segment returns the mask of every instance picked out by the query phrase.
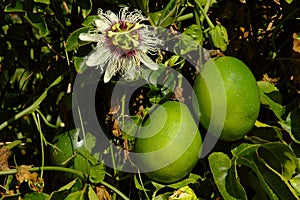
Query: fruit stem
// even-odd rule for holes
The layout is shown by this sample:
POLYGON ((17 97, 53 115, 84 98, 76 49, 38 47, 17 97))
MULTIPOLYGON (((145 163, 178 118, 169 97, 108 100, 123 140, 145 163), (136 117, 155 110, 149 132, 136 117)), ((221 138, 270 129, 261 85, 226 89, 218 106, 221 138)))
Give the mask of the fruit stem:
POLYGON ((176 21, 179 22, 193 18, 194 14, 193 13, 189 13, 178 17, 176 21))
MULTIPOLYGON (((215 26, 214 25, 210 19, 205 11, 199 3, 200 2, 195 1, 200 10, 205 18, 210 28, 213 29, 215 26)), ((210 0, 208 0, 209 2, 210 4, 210 0)), ((205 7, 207 7, 206 5, 205 7)))
MULTIPOLYGON (((209 9, 212 4, 212 1, 214 0, 207 0, 205 5, 203 9, 205 13, 206 15, 209 9)), ((200 18, 201 23, 203 23, 203 21, 205 17, 204 15, 201 15, 200 18)))

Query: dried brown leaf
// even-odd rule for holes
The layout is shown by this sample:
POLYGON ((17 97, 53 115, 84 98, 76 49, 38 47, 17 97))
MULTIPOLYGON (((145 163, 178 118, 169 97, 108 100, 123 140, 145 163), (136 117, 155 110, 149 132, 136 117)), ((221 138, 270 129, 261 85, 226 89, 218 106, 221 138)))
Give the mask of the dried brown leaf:
POLYGON ((296 52, 300 53, 300 44, 299 33, 294 33, 293 36, 293 40, 294 38, 293 43, 293 50, 296 52))
POLYGON ((175 98, 176 99, 180 102, 184 102, 185 98, 184 100, 183 93, 183 89, 180 87, 176 87, 174 92, 175 98))
POLYGON ((108 192, 105 187, 101 185, 102 186, 97 186, 96 189, 96 193, 99 199, 100 200, 111 200, 112 198, 110 194, 108 192))
POLYGON ((8 159, 10 155, 10 149, 7 148, 7 147, 4 147, 0 148, 0 171, 5 170, 9 170, 8 159))
POLYGON ((27 181, 31 179, 31 174, 29 170, 33 167, 32 166, 22 165, 20 166, 18 166, 17 169, 16 178, 19 184, 24 183, 22 182, 27 181))

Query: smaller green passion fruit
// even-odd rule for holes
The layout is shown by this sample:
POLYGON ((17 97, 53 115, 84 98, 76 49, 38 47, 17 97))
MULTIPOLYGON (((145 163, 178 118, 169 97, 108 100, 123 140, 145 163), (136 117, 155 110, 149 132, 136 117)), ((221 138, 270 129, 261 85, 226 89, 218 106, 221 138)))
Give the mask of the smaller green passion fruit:
POLYGON ((201 150, 202 142, 201 136, 197 126, 188 108, 185 104, 174 101, 169 101, 157 106, 152 112, 151 110, 149 117, 141 128, 137 136, 138 136, 135 143, 135 153, 139 153, 140 155, 136 161, 140 169, 140 171, 145 173, 147 177, 155 181, 166 183, 170 183, 175 182, 185 177, 195 166, 199 159, 199 155, 201 150))
MULTIPOLYGON (((84 140, 79 140, 79 130, 73 129, 58 135, 54 139, 54 144, 56 148, 50 148, 50 161, 52 165, 57 166, 66 167, 80 171, 85 174, 89 174, 89 169, 94 165, 98 163, 98 161, 91 153, 90 149, 86 148, 85 143, 84 145, 84 140)), ((86 140, 89 147, 95 147, 95 139, 90 133, 86 136, 86 140)), ((65 173, 60 175, 61 181, 67 182, 76 177, 71 174, 65 173)))
POLYGON ((228 56, 224 56, 214 59, 208 60, 201 69, 194 82, 194 87, 193 106, 199 116, 200 123, 207 129, 212 128, 210 133, 215 134, 215 136, 224 141, 235 141, 244 137, 253 127, 258 116, 260 108, 260 97, 256 79, 248 67, 240 60, 236 58, 228 56))

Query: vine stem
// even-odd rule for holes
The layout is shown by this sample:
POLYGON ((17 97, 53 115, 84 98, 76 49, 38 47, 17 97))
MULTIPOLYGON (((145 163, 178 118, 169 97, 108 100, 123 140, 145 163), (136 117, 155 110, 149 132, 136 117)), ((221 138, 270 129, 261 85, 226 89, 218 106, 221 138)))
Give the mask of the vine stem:
MULTIPOLYGON (((44 166, 43 169, 45 171, 57 171, 71 173, 75 175, 79 178, 84 181, 86 180, 87 175, 80 171, 73 169, 63 167, 51 166, 44 166)), ((115 187, 105 181, 101 181, 101 184, 111 189, 112 190, 125 200, 130 200, 128 197, 115 187)), ((0 176, 7 175, 13 175, 17 173, 17 169, 9 169, 11 170, 0 171, 0 176)), ((39 167, 34 167, 29 170, 32 172, 42 171, 41 170, 41 168, 39 167)))
POLYGON ((41 149, 42 153, 41 151, 42 161, 41 173, 40 177, 43 178, 44 164, 45 160, 44 153, 44 142, 43 137, 44 139, 44 134, 42 133, 40 121, 39 115, 34 112, 33 111, 32 115, 36 125, 39 133, 40 133, 40 137, 41 149))
POLYGON ((32 112, 36 110, 39 106, 40 104, 46 97, 49 89, 58 84, 62 81, 63 77, 63 75, 61 75, 54 81, 53 81, 51 85, 47 88, 46 89, 42 94, 33 104, 9 119, 1 124, 0 126, 0 130, 1 130, 6 127, 11 123, 27 114, 32 112))

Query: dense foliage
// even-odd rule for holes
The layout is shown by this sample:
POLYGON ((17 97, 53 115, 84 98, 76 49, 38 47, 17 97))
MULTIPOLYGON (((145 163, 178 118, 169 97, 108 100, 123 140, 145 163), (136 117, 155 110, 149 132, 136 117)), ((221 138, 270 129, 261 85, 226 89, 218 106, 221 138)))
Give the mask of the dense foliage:
MULTIPOLYGON (((300 195, 300 47, 300 2, 295 0, 130 0, 0 0, 0 195, 1 199, 79 199, 152 199, 156 200, 177 199, 193 200, 200 199, 299 199, 300 195), (168 184, 152 181, 141 173, 132 173, 121 170, 131 161, 127 153, 134 150, 134 135, 136 124, 140 125, 146 118, 153 105, 171 100, 178 101, 191 105, 190 91, 184 90, 184 85, 193 85, 198 69, 192 66, 203 56, 219 57, 224 55, 235 57, 243 61, 249 68, 256 78, 260 94, 260 113, 253 129, 241 140, 229 142, 219 141, 208 155, 201 158, 188 176, 177 182, 168 184), (109 141, 106 146, 97 139, 97 134, 88 129, 90 112, 76 104, 77 97, 73 89, 77 77, 82 77, 82 93, 92 85, 93 75, 101 75, 101 71, 87 66, 86 61, 96 44, 92 42, 80 40, 79 35, 92 29, 100 7, 104 12, 110 10, 116 14, 124 6, 129 7, 129 12, 137 9, 150 19, 142 23, 169 31, 175 35, 175 43, 149 57, 161 67, 152 73, 147 69, 142 72, 150 74, 144 85, 136 89, 135 82, 122 82, 117 95, 112 94, 117 80, 121 76, 113 76, 109 83, 104 83, 102 77, 97 84, 96 93, 93 97, 97 118, 109 141), (126 96, 126 90, 135 89, 131 96, 126 96), (209 51, 198 52, 200 46, 209 51), (113 160, 111 165, 103 161, 113 160), (177 39, 176 32, 183 34, 177 39), (124 105, 130 105, 128 111, 124 105)), ((205 138, 205 129, 199 125, 202 138, 205 138)), ((122 39, 116 37, 114 42, 121 45, 122 39)), ((170 35, 163 33, 165 42, 170 35)))

